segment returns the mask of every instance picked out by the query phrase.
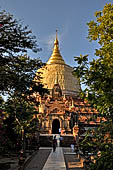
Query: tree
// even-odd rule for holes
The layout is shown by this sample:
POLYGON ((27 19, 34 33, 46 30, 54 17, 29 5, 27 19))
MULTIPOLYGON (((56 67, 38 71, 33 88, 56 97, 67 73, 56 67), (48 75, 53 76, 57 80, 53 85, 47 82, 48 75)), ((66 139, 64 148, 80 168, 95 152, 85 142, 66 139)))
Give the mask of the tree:
POLYGON ((36 52, 40 51, 40 49, 37 44, 36 37, 34 36, 32 36, 32 31, 28 29, 28 26, 23 27, 16 19, 13 19, 13 17, 11 14, 4 12, 6 11, 1 11, 3 12, 0 12, 0 91, 1 93, 6 92, 12 91, 16 89, 17 87, 17 82, 19 85, 25 83, 25 81, 28 82, 28 87, 29 85, 29 80, 33 79, 33 74, 36 70, 37 69, 42 66, 42 62, 38 59, 32 59, 29 57, 27 57, 27 51, 29 50, 33 50, 31 51, 36 52), (26 74, 29 77, 25 77, 26 74))
POLYGON ((36 109, 35 103, 28 100, 25 100, 24 96, 16 96, 15 95, 11 97, 7 99, 7 100, 5 103, 5 107, 4 109, 8 116, 3 122, 6 127, 6 133, 8 138, 9 138, 13 145, 9 149, 18 150, 16 147, 16 146, 18 142, 18 149, 23 148, 23 147, 25 143, 25 138, 26 140, 29 136, 31 140, 32 138, 32 137, 37 131, 38 133, 38 122, 39 124, 37 117, 38 112, 36 109))
POLYGON ((0 95, 0 154, 2 154, 8 151, 9 147, 10 149, 12 144, 10 140, 10 138, 9 140, 6 130, 7 132, 7 127, 5 123, 4 125, 4 121, 8 118, 8 114, 4 111, 5 109, 4 110, 5 106, 5 103, 2 97, 0 95))
POLYGON ((113 168, 112 159, 109 157, 113 154, 109 151, 113 149, 113 140, 112 142, 113 136, 113 126, 110 125, 113 124, 113 5, 109 4, 106 4, 103 10, 95 13, 96 21, 91 21, 87 24, 89 27, 88 32, 89 30, 88 39, 91 41, 97 41, 99 44, 100 48, 95 50, 95 55, 98 59, 93 59, 93 61, 88 61, 88 55, 82 56, 84 55, 80 55, 80 57, 75 57, 75 61, 79 64, 78 65, 75 69, 74 74, 76 74, 80 79, 80 81, 86 85, 86 89, 83 91, 82 96, 86 98, 98 111, 100 116, 104 116, 107 121, 103 123, 101 123, 101 126, 95 131, 89 132, 93 134, 93 139, 90 143, 88 140, 88 136, 86 136, 85 140, 82 142, 84 143, 92 147, 93 148, 97 148, 95 149, 97 157, 96 165, 95 163, 89 168, 97 170, 97 169, 104 169, 111 169, 113 168), (101 151, 101 156, 98 156, 98 151, 101 151), (108 137, 106 141, 105 136, 109 136, 108 137), (104 132, 101 130, 104 129, 104 132), (108 159, 109 161, 109 166, 108 163, 108 159))
POLYGON ((23 27, 21 23, 15 19, 13 19, 13 16, 8 13, 4 12, 6 11, 1 11, 3 12, 0 12, 0 94, 8 94, 8 97, 4 110, 10 116, 3 122, 3 124, 8 127, 6 129, 12 142, 16 142, 15 138, 13 135, 16 134, 16 135, 21 132, 20 131, 24 129, 25 131, 29 133, 31 128, 32 129, 34 128, 32 124, 33 117, 36 112, 35 104, 32 98, 32 101, 30 97, 30 96, 37 92, 42 95, 46 92, 46 88, 45 90, 40 82, 40 76, 37 76, 37 80, 35 83, 34 79, 36 71, 40 68, 43 64, 39 58, 37 59, 30 58, 27 54, 28 50, 32 50, 33 52, 37 52, 41 50, 38 46, 37 44, 36 37, 32 35, 32 31, 28 29, 28 26, 23 27), (18 133, 16 132, 19 131, 18 133), (11 136, 12 133, 12 137, 11 136))
POLYGON ((113 5, 109 4, 106 4, 102 12, 96 12, 95 15, 97 19, 97 22, 91 21, 88 23, 89 29, 89 33, 88 38, 92 41, 96 41, 96 39, 101 46, 98 50, 97 48, 95 54, 98 58, 99 59, 93 59, 93 61, 89 62, 88 61, 88 55, 77 57, 75 57, 75 61, 79 62, 78 63, 78 67, 75 68, 75 74, 79 77, 80 77, 81 82, 85 84, 87 88, 84 92, 88 91, 88 95, 91 102, 96 105, 97 109, 104 113, 109 110, 110 111, 113 106, 112 107, 113 95, 113 5))

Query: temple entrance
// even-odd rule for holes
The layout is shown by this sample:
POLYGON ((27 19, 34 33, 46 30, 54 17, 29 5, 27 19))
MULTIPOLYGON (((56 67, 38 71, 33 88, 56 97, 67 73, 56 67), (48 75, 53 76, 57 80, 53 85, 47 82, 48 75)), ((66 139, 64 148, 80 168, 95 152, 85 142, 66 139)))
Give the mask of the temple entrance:
POLYGON ((59 134, 60 123, 58 119, 54 119, 52 123, 52 134, 59 134))

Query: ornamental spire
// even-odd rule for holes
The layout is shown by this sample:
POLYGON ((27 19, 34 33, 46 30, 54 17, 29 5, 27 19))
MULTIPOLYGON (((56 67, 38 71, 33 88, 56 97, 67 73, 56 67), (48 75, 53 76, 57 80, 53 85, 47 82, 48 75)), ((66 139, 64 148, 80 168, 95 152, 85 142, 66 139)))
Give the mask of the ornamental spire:
POLYGON ((53 53, 52 54, 47 63, 48 64, 65 64, 65 63, 60 53, 59 46, 59 42, 57 36, 57 32, 58 32, 56 29, 56 37, 54 43, 53 53))
POLYGON ((56 38, 54 42, 54 45, 59 45, 58 38, 57 39, 57 34, 58 30, 56 30, 56 38))

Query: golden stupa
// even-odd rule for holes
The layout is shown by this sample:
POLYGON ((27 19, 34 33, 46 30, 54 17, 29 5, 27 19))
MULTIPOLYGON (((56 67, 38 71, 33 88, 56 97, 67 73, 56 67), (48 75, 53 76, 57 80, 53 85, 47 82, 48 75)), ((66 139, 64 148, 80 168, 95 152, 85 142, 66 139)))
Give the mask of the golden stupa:
POLYGON ((57 30, 56 33, 56 38, 54 42, 54 46, 53 51, 51 56, 47 62, 45 66, 38 70, 36 74, 38 76, 40 74, 42 78, 40 81, 44 86, 46 88, 50 91, 50 95, 52 94, 52 90, 54 86, 55 83, 57 83, 59 84, 62 91, 62 94, 69 95, 71 95, 78 96, 80 91, 80 87, 78 79, 74 76, 73 77, 72 71, 73 73, 73 68, 66 64, 60 53, 59 46, 59 44, 57 36, 57 30))

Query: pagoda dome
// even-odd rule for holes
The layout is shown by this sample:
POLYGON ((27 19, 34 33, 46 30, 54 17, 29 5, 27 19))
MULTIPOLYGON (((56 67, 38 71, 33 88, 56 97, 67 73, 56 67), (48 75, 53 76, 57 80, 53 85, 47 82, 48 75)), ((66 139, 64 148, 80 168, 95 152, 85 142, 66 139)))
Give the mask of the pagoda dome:
POLYGON ((46 65, 39 69, 36 74, 38 77, 39 73, 42 78, 40 81, 44 86, 46 88, 50 91, 50 95, 52 95, 52 90, 54 86, 56 81, 57 81, 62 91, 62 95, 71 95, 78 96, 80 91, 80 85, 78 79, 72 74, 73 70, 73 68, 65 63, 65 62, 60 53, 59 46, 59 42, 57 36, 57 31, 56 34, 56 38, 54 42, 54 46, 53 51, 51 56, 47 62, 46 65))

